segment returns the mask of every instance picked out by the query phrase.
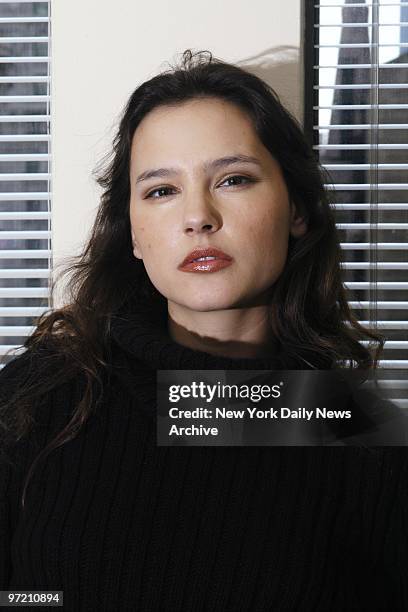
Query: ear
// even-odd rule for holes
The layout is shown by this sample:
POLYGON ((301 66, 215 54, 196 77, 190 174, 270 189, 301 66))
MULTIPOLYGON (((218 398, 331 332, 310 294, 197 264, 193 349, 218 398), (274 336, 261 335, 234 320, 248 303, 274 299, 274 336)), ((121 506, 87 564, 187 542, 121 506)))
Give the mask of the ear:
POLYGON ((300 216, 297 211, 295 204, 291 200, 291 214, 290 229, 290 233, 293 237, 298 238, 304 235, 307 231, 307 224, 304 216, 300 216))
POLYGON ((133 253, 135 257, 139 259, 143 259, 142 254, 142 250, 141 252, 140 246, 135 237, 133 229, 131 231, 133 249, 133 253))

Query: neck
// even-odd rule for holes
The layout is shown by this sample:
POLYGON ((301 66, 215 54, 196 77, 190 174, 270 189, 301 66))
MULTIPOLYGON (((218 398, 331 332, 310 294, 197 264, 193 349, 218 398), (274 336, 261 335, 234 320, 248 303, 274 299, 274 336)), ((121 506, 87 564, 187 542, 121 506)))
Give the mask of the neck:
POLYGON ((198 311, 193 311, 182 306, 168 303, 168 332, 171 338, 176 342, 191 349, 205 352, 211 354, 234 358, 259 358, 268 357, 276 353, 277 347, 277 341, 273 335, 269 322, 268 306, 260 305, 247 308, 241 308, 202 312, 198 311))

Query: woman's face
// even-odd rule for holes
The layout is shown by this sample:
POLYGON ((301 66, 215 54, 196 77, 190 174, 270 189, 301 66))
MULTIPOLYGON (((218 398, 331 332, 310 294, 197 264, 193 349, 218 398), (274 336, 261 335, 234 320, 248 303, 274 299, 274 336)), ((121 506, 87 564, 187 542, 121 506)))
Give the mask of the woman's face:
POLYGON ((146 271, 156 289, 171 302, 192 310, 205 311, 248 306, 261 303, 283 270, 287 255, 289 234, 300 237, 307 228, 290 203, 286 186, 279 165, 260 141, 248 116, 234 104, 218 99, 194 99, 174 106, 158 107, 145 116, 136 130, 132 142, 130 172, 131 189, 130 218, 134 256, 143 260, 146 271), (179 265, 190 252, 197 247, 217 247, 232 258, 231 264, 216 271, 187 272, 179 269, 179 265), (251 161, 215 161, 239 156, 251 157, 251 161), (149 178, 139 176, 148 172, 149 178))

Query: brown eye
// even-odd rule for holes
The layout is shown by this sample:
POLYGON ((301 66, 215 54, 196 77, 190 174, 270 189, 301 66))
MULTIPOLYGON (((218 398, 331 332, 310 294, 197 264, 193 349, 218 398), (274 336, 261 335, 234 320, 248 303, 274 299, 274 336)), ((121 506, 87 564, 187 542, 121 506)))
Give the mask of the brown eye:
POLYGON ((221 184, 221 185, 227 181, 236 180, 237 178, 239 182, 237 184, 233 185, 228 185, 233 187, 235 186, 238 186, 245 183, 242 182, 242 180, 247 182, 248 183, 255 182, 251 178, 240 175, 233 175, 231 176, 226 178, 221 184))
MULTIPOLYGON (((146 198, 159 199, 161 199, 161 196, 157 197, 154 197, 153 194, 157 192, 163 192, 172 191, 172 188, 168 187, 160 187, 153 190, 146 195, 146 198)), ((163 195, 167 195, 169 194, 165 194, 163 195)))

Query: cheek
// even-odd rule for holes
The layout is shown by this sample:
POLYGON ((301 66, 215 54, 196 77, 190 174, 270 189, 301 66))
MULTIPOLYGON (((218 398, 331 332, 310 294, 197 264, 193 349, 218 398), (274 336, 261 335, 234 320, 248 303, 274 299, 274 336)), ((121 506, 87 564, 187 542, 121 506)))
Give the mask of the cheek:
POLYGON ((286 253, 289 235, 289 220, 288 215, 283 212, 277 215, 275 211, 267 211, 255 220, 247 219, 246 225, 242 226, 242 235, 246 236, 252 251, 256 257, 262 256, 264 257, 269 255, 273 260, 280 259, 280 253, 284 258, 286 253))
POLYGON ((145 255, 147 251, 150 251, 154 242, 154 235, 151 230, 148 222, 146 219, 140 220, 140 218, 137 222, 133 221, 131 225, 133 234, 144 255, 145 255))
POLYGON ((248 228, 249 243, 247 243, 247 251, 251 254, 243 264, 246 269, 246 273, 254 284, 260 289, 264 289, 275 283, 282 273, 287 259, 289 229, 287 221, 283 218, 277 218, 270 213, 263 217, 262 223, 251 224, 248 228))
POLYGON ((136 239, 142 252, 144 263, 147 270, 155 276, 165 274, 168 266, 172 264, 172 258, 177 251, 177 241, 172 237, 172 233, 167 229, 169 224, 163 223, 149 223, 149 220, 145 219, 135 227, 135 233, 136 239))

